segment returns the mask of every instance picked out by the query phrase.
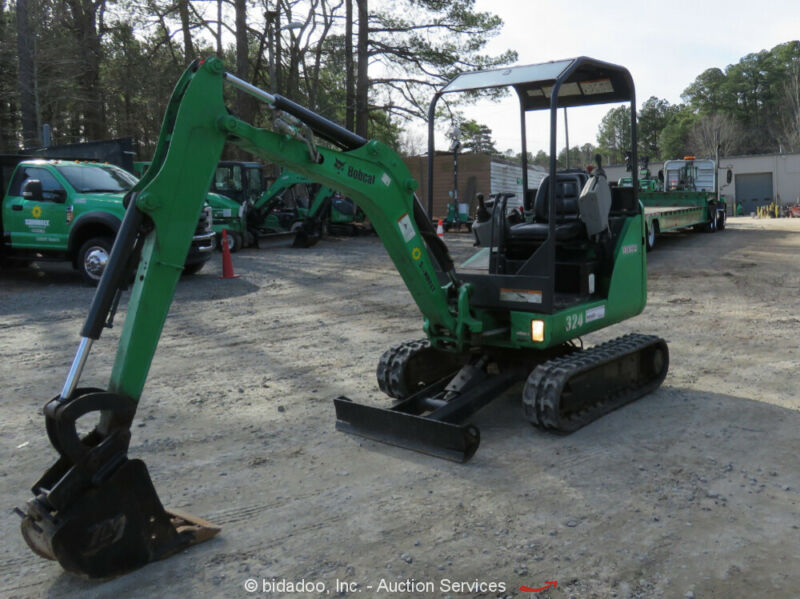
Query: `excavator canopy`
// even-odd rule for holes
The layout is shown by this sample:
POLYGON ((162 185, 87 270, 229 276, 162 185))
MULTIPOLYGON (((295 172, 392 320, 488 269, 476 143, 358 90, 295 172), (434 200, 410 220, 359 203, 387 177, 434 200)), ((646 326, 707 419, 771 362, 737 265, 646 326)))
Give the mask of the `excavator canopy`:
POLYGON ((626 101, 634 99, 634 86, 630 73, 623 67, 587 57, 569 59, 536 64, 465 73, 458 76, 440 90, 439 95, 454 92, 464 92, 512 86, 517 92, 525 111, 551 108, 552 88, 559 82, 556 108, 626 101))

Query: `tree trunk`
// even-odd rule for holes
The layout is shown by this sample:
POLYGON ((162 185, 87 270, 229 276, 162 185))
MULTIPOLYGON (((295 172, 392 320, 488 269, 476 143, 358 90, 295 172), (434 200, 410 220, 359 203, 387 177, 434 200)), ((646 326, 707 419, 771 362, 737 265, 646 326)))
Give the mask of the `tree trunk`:
POLYGON ((97 14, 105 9, 104 0, 67 0, 72 19, 70 24, 80 52, 77 57, 79 71, 76 79, 81 92, 81 99, 83 118, 83 135, 88 140, 98 140, 106 137, 106 129, 103 107, 103 95, 100 83, 100 66, 102 58, 102 47, 100 34, 98 31, 97 14))
POLYGON ((357 73, 355 105, 356 113, 355 117, 356 121, 355 133, 363 137, 368 137, 368 89, 369 85, 368 74, 368 0, 357 0, 358 12, 358 24, 357 73))
MULTIPOLYGON (((249 64, 248 49, 247 26, 247 9, 246 0, 235 0, 234 4, 235 8, 236 40, 236 73, 239 78, 248 81, 249 79, 249 64)), ((239 117, 247 122, 251 122, 252 105, 251 96, 241 91, 237 91, 236 111, 239 117)))
POLYGON ((22 118, 23 147, 27 147, 40 145, 36 117, 36 105, 34 89, 35 84, 34 73, 33 40, 29 25, 27 0, 17 0, 17 43, 19 60, 18 77, 18 85, 22 118))
MULTIPOLYGON (((0 74, 0 152, 12 151, 12 147, 16 150, 16 132, 17 126, 15 114, 16 114, 13 95, 10 88, 18 86, 18 79, 15 74, 12 81, 12 73, 10 68, 0 74)), ((6 8, 6 0, 0 0, 0 40, 11 40, 10 20, 6 8)), ((10 52, 5 52, 2 57, 10 56, 10 52)))
POLYGON ((353 8, 352 4, 353 0, 346 0, 346 13, 345 48, 346 88, 346 111, 345 126, 349 131, 354 131, 355 117, 355 86, 353 48, 353 8))
MULTIPOLYGON (((178 7, 181 23, 184 45, 184 62, 185 66, 189 65, 195 57, 195 53, 192 41, 189 20, 189 8, 188 4, 189 0, 178 0, 178 7)), ((238 15, 237 17, 237 28, 238 26, 238 15)))

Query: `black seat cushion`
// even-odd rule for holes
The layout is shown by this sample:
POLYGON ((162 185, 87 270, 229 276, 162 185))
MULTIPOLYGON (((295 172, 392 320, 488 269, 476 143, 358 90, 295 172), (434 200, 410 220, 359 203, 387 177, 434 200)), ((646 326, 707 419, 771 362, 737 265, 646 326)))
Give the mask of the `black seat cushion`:
MULTIPOLYGON (((548 223, 535 223, 522 223, 510 227, 507 234, 507 241, 512 243, 515 242, 538 241, 546 239, 548 235, 549 229, 548 223)), ((585 227, 582 221, 578 219, 573 219, 561 223, 557 223, 555 229, 556 241, 563 241, 570 240, 585 236, 585 227)))

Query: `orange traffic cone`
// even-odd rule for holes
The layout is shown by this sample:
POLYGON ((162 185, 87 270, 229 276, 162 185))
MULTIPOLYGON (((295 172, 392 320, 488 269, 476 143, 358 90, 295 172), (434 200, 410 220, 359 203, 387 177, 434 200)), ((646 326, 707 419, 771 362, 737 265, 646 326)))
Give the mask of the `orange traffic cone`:
POLYGON ((223 274, 217 278, 226 279, 238 278, 240 275, 234 273, 234 270, 231 256, 228 244, 226 229, 223 229, 221 242, 222 246, 222 256, 223 274))
POLYGON ((444 236, 443 219, 440 218, 438 221, 437 231, 436 232, 438 237, 443 238, 444 236))

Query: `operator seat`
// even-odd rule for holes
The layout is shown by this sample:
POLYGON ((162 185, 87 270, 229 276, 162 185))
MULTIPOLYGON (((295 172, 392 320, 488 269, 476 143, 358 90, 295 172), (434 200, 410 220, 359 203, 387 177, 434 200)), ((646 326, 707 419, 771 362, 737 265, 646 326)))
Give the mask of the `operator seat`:
MULTIPOLYGON (((563 241, 575 239, 586 236, 585 226, 579 217, 579 208, 578 199, 582 184, 581 177, 577 174, 556 174, 556 217, 555 236, 557 241, 563 241)), ((542 180, 537 193, 534 204, 534 221, 530 223, 523 223, 511 226, 507 232, 506 241, 513 244, 520 242, 546 240, 549 229, 548 219, 549 213, 549 175, 542 180)))

